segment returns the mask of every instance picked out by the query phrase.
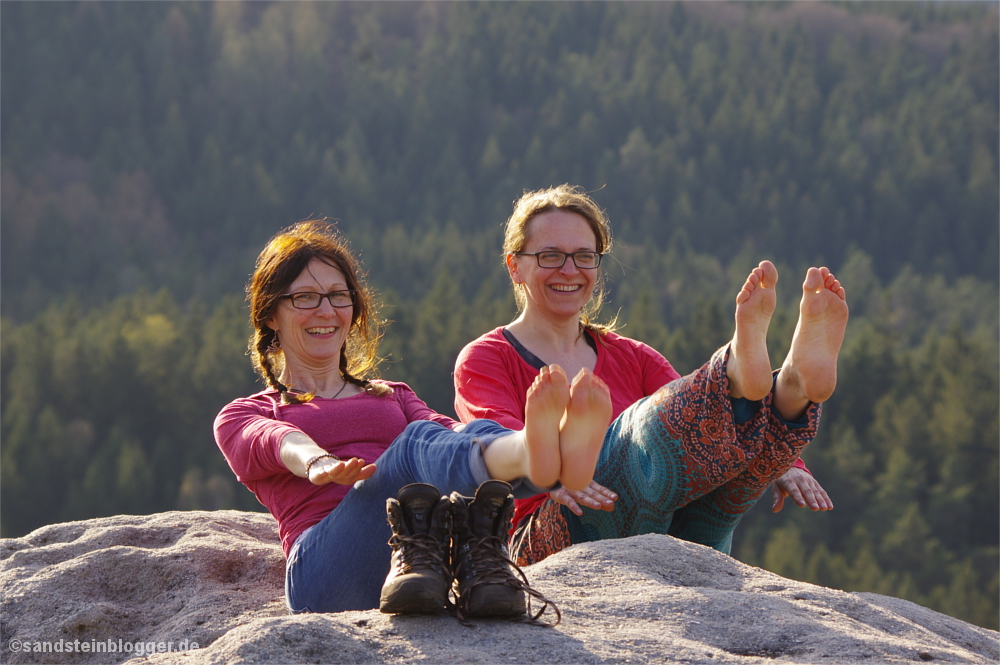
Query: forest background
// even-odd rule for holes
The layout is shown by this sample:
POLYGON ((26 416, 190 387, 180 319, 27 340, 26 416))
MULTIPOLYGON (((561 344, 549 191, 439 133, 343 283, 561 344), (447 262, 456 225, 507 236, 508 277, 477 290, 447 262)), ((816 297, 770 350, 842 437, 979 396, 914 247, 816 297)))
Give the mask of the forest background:
POLYGON ((452 365, 462 345, 515 315, 500 255, 502 225, 521 191, 567 182, 584 186, 607 209, 616 233, 605 318, 617 315, 624 333, 650 343, 687 373, 731 336, 733 299, 748 270, 764 257, 775 261, 782 275, 771 345, 774 366, 782 361, 795 319, 798 285, 808 265, 830 265, 847 288, 852 312, 836 394, 825 407, 821 432, 803 457, 835 502, 836 510, 818 515, 792 506, 773 516, 768 496, 747 516, 737 533, 734 556, 786 576, 848 590, 867 590, 901 597, 998 630, 1000 511, 998 472, 998 272, 998 3, 245 3, 3 2, 0 6, 2 373, 2 536, 17 536, 48 523, 116 514, 183 509, 262 509, 233 478, 211 437, 212 418, 227 401, 259 390, 245 353, 248 331, 242 290, 260 246, 281 227, 314 215, 338 219, 386 303, 385 377, 408 382, 433 408, 453 414, 452 365))

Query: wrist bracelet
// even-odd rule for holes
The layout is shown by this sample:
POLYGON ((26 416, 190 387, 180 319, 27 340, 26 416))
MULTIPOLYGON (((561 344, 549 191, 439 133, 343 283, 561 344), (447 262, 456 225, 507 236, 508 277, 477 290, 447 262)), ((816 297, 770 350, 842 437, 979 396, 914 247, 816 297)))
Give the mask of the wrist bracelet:
POLYGON ((332 459, 337 461, 341 461, 340 458, 335 455, 328 453, 323 453, 325 454, 318 455, 311 458, 307 461, 305 466, 306 474, 306 478, 309 477, 312 466, 317 462, 323 459, 332 459))

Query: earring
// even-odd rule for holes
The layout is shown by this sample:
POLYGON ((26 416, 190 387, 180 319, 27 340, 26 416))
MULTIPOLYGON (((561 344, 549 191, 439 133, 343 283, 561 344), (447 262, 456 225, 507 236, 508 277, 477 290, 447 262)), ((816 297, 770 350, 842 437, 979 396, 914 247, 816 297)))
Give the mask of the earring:
POLYGON ((272 354, 276 353, 281 350, 280 340, 278 336, 278 332, 274 330, 274 336, 271 343, 267 349, 267 354, 272 354))

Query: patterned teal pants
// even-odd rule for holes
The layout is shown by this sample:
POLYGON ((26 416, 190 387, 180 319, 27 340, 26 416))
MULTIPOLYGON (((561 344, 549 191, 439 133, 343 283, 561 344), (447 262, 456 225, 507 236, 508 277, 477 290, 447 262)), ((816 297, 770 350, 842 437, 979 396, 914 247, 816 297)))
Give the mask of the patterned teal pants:
POLYGON ((736 525, 772 483, 790 468, 804 447, 815 435, 822 407, 813 403, 799 422, 785 422, 771 406, 772 395, 759 402, 730 398, 726 372, 727 346, 700 369, 669 384, 628 408, 609 426, 597 464, 595 481, 620 495, 612 512, 585 508, 581 517, 549 499, 519 527, 512 539, 512 550, 519 565, 534 563, 572 544, 651 533, 661 533, 708 546, 729 554, 736 525))

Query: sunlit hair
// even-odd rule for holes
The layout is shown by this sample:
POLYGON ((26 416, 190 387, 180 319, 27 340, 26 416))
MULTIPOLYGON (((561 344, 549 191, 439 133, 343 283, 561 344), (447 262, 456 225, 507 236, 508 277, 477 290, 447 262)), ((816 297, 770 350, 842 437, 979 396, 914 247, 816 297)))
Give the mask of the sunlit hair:
MULTIPOLYGON (((527 191, 514 204, 514 209, 506 224, 503 250, 505 262, 508 255, 523 251, 529 240, 532 220, 539 215, 556 210, 574 213, 582 217, 594 233, 596 240, 596 251, 603 254, 610 251, 613 241, 609 220, 602 209, 580 186, 563 185, 535 191, 527 191)), ((580 319, 583 326, 599 335, 614 330, 616 321, 601 325, 594 321, 601 310, 605 295, 603 275, 602 270, 598 275, 593 293, 581 311, 580 319)), ((513 283, 513 289, 519 312, 523 311, 526 305, 526 297, 523 284, 513 283)))
POLYGON ((270 387, 279 391, 284 403, 303 403, 312 399, 314 394, 293 392, 278 379, 284 368, 284 353, 276 342, 276 333, 267 324, 281 302, 280 298, 313 260, 319 260, 340 271, 345 277, 348 289, 356 291, 350 330, 341 354, 340 373, 346 381, 362 387, 371 394, 387 394, 392 389, 381 382, 372 382, 378 365, 377 348, 383 332, 383 323, 377 316, 378 304, 367 287, 364 275, 344 239, 328 221, 316 219, 300 222, 282 230, 269 241, 258 257, 255 270, 247 286, 252 334, 249 341, 249 351, 255 369, 270 387))

